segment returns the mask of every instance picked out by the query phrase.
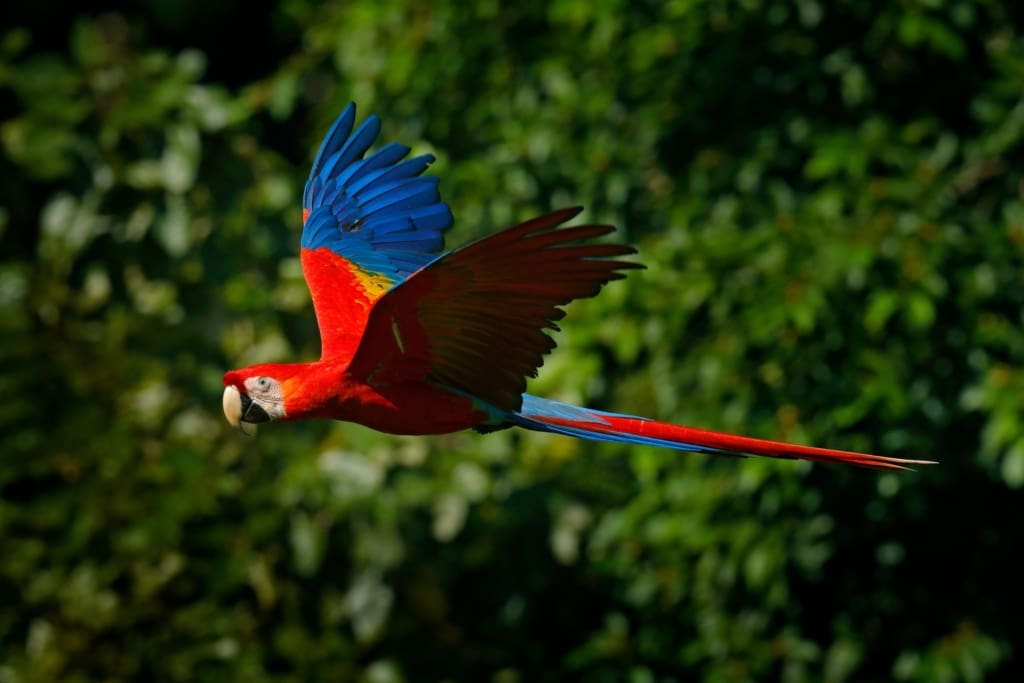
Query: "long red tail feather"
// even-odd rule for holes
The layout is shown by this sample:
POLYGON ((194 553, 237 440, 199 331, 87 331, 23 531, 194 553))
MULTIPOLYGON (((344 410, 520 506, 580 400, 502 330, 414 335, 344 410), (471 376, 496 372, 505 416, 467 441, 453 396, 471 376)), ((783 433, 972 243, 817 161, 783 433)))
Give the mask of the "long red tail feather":
POLYGON ((842 463, 878 469, 910 469, 910 465, 934 464, 934 461, 898 458, 794 444, 734 435, 657 421, 644 418, 592 410, 526 395, 524 399, 523 407, 517 416, 517 423, 529 429, 565 434, 586 439, 661 446, 680 450, 731 455, 749 455, 830 463, 842 463))

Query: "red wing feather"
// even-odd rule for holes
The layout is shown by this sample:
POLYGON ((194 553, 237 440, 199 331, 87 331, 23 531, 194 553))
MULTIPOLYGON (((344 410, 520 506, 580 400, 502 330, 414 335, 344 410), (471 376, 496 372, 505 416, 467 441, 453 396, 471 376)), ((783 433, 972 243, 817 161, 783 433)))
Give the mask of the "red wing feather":
POLYGON ((366 322, 374 302, 386 289, 385 284, 375 288, 373 277, 363 272, 360 268, 343 257, 325 248, 315 250, 301 249, 301 263, 304 275, 311 294, 321 339, 322 358, 345 362, 353 356, 362 336, 366 322))
POLYGON ((505 410, 517 410, 528 378, 534 375, 556 342, 543 330, 557 330, 555 322, 565 315, 559 307, 575 299, 594 296, 606 282, 624 277, 622 271, 643 266, 614 258, 634 253, 632 248, 620 245, 580 243, 612 232, 611 226, 592 225, 557 227, 580 212, 576 207, 555 212, 523 223, 453 251, 423 268, 383 296, 375 305, 349 371, 376 383, 427 380, 453 387, 505 410))

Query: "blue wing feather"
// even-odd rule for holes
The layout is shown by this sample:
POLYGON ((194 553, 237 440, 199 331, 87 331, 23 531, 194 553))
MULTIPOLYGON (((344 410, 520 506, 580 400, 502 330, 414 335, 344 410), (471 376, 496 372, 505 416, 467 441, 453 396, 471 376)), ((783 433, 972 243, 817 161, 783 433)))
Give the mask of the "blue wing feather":
POLYGON ((417 228, 424 231, 444 231, 450 219, 449 213, 444 206, 433 205, 409 211, 407 215, 389 219, 382 219, 376 228, 379 233, 403 232, 413 228, 417 228), (413 225, 409 226, 411 221, 413 225))
POLYGON ((355 108, 354 103, 350 103, 336 120, 322 142, 321 146, 313 163, 310 176, 311 179, 319 177, 325 154, 329 155, 336 151, 350 135, 355 120, 355 108))
POLYGON ((410 149, 393 141, 366 157, 380 130, 380 119, 371 115, 353 132, 356 106, 349 104, 331 127, 319 150, 304 190, 303 205, 309 214, 303 230, 302 247, 309 249, 326 247, 368 272, 386 276, 394 285, 434 259, 443 246, 443 234, 452 224, 452 214, 439 195, 437 176, 420 176, 435 159, 429 154, 406 159, 410 149))
POLYGON ((330 178, 333 174, 334 168, 339 167, 343 169, 362 157, 376 138, 379 133, 381 126, 379 119, 372 114, 360 126, 353 135, 346 140, 340 150, 330 155, 319 171, 318 175, 323 178, 330 178))
POLYGON ((423 155, 403 162, 390 167, 378 170, 362 178, 354 179, 352 186, 352 192, 358 192, 371 183, 389 183, 400 180, 412 178, 421 174, 433 160, 433 155, 423 155))
POLYGON ((349 169, 338 176, 336 183, 351 183, 353 191, 358 191, 366 182, 372 182, 372 178, 386 172, 409 153, 409 148, 398 143, 392 142, 361 162, 352 164, 349 169))

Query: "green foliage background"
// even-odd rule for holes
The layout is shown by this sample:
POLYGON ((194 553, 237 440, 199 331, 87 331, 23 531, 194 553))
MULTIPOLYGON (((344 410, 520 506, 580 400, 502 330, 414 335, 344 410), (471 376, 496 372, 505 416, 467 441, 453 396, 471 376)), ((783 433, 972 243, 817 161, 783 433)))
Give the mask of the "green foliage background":
POLYGON ((0 682, 87 681, 688 681, 1022 681, 1024 414, 1024 15, 1012 2, 756 0, 644 2, 565 0, 504 6, 492 0, 218 3, 141 0, 118 10, 100 2, 71 13, 43 2, 9 6, 0 39, 0 682), (222 371, 253 362, 315 358, 319 341, 297 259, 300 188, 320 137, 349 99, 384 118, 384 135, 432 152, 457 222, 448 244, 457 244, 554 207, 585 203, 585 219, 616 223, 650 268, 572 308, 534 393, 711 428, 942 461, 921 473, 883 474, 786 462, 716 459, 521 433, 396 439, 343 423, 273 424, 248 441, 224 425, 218 404, 222 371))

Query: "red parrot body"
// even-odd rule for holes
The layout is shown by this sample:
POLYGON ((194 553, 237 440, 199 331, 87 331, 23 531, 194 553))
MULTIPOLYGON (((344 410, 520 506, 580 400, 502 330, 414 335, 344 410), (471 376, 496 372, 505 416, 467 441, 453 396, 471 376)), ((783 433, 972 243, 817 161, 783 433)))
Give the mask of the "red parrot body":
POLYGON ((250 371, 266 377, 288 377, 281 382, 285 399, 283 420, 298 420, 318 418, 355 422, 386 433, 412 435, 442 434, 468 429, 486 420, 486 414, 474 409, 472 399, 423 382, 413 382, 375 386, 348 373, 345 365, 327 361, 296 364, 267 364, 252 366, 241 372, 229 372, 225 377, 226 384, 238 387, 250 371))
POLYGON ((524 394, 526 383, 555 344, 550 335, 568 302, 595 295, 603 285, 640 265, 618 258, 634 253, 630 247, 591 241, 612 231, 608 225, 564 226, 580 209, 567 209, 536 218, 442 255, 443 234, 452 224, 451 212, 439 196, 436 177, 421 175, 433 158, 428 155, 405 160, 409 148, 392 143, 365 157, 381 124, 371 115, 353 134, 354 106, 349 105, 328 133, 317 156, 304 193, 301 264, 310 289, 322 341, 321 359, 307 363, 258 365, 225 373, 223 404, 230 423, 326 418, 359 423, 380 431, 398 434, 438 434, 473 428, 483 432, 513 426, 595 440, 661 446, 679 450, 732 455, 756 455, 889 468, 924 462, 753 439, 579 407, 524 394))

